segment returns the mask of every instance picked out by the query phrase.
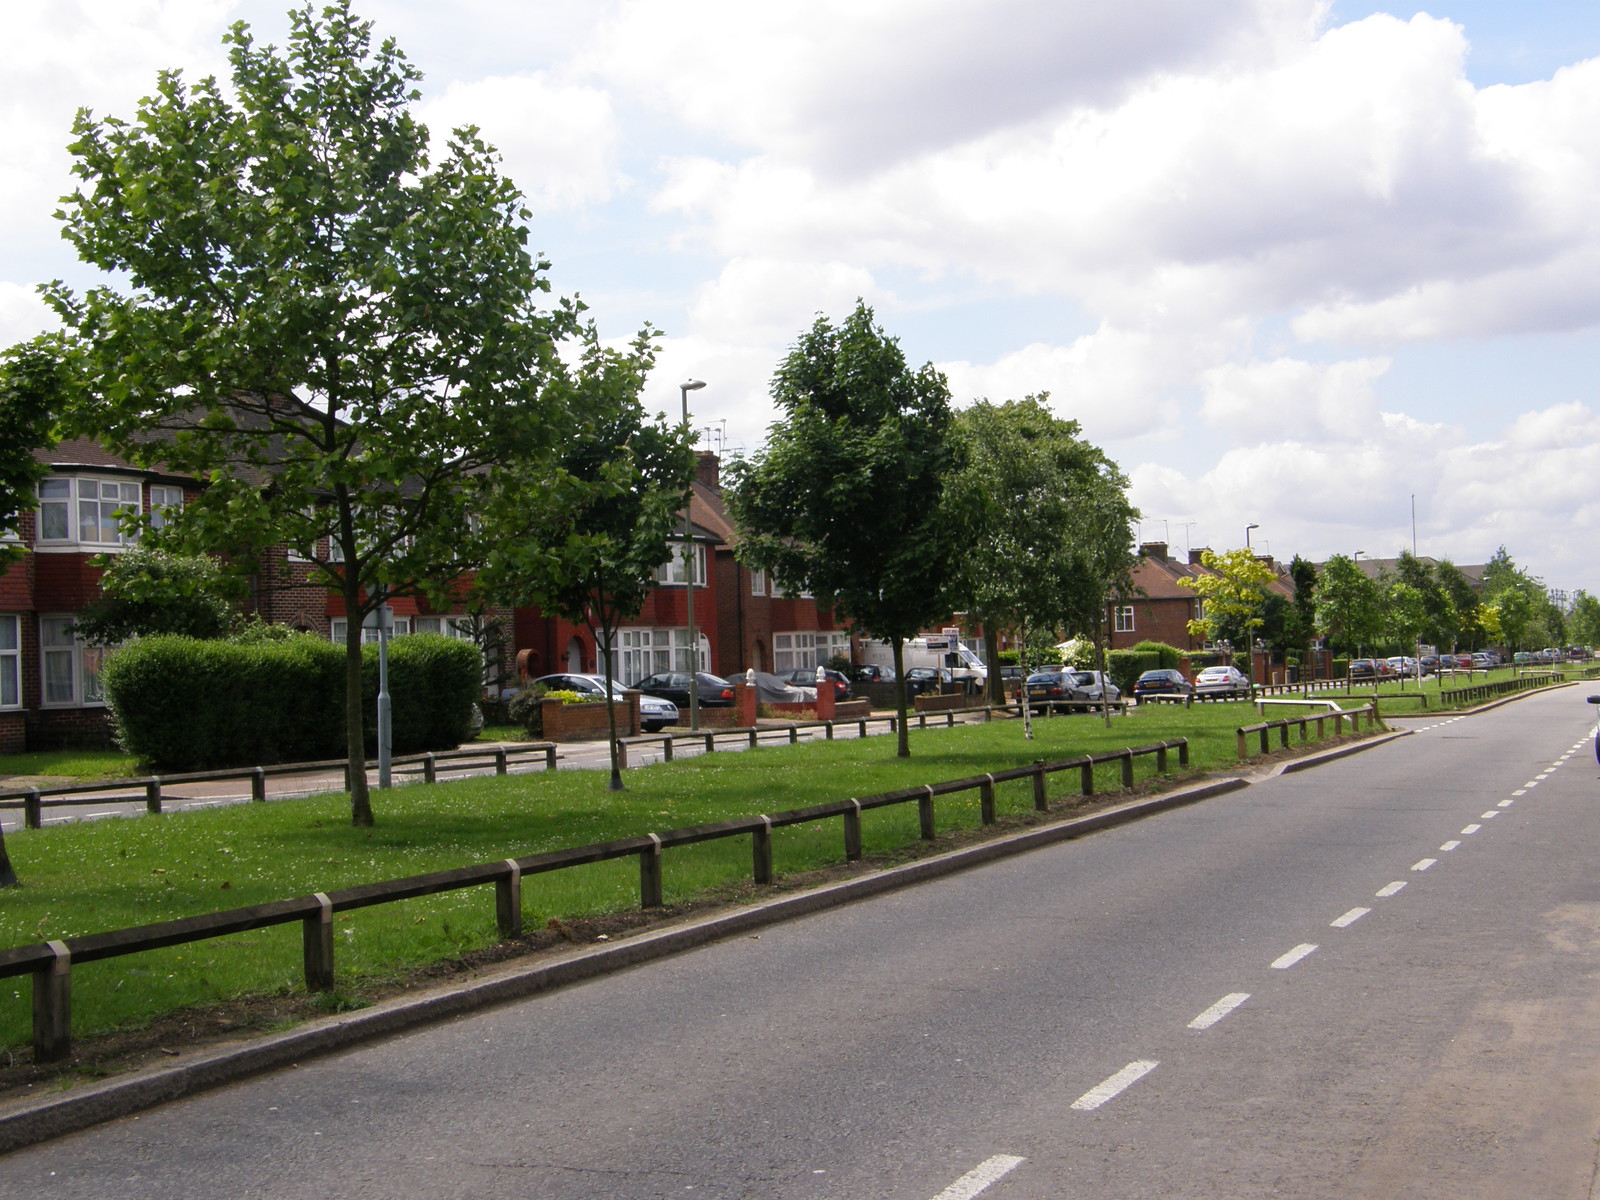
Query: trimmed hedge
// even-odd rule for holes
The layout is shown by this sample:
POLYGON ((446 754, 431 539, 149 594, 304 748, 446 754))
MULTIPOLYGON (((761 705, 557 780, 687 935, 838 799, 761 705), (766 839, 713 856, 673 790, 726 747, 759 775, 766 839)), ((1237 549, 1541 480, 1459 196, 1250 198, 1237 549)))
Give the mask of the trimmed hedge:
MULTIPOLYGON (((153 771, 181 771, 338 758, 344 756, 344 648, 314 635, 297 635, 283 640, 221 641, 168 636, 139 639, 109 656, 101 675, 120 746, 153 771)), ((452 748, 470 736, 473 703, 481 690, 479 654, 472 644, 438 635, 421 634, 395 639, 388 647, 395 754, 452 748)), ((362 648, 369 755, 376 750, 377 646, 362 648)))
POLYGON ((1179 669, 1185 651, 1169 644, 1151 640, 1144 640, 1130 648, 1132 652, 1154 654, 1159 658, 1153 667, 1145 669, 1179 669))
POLYGON ((1132 696, 1134 684, 1140 675, 1149 670, 1159 669, 1163 666, 1160 653, 1129 648, 1129 650, 1112 650, 1106 655, 1107 674, 1125 696, 1132 696))

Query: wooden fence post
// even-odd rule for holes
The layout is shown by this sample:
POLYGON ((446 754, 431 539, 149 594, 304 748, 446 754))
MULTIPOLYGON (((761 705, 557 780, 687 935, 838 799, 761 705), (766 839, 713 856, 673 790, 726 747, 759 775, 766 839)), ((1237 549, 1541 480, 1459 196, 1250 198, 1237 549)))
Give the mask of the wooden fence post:
POLYGON ((1165 741, 1157 746, 1156 753, 1156 770, 1158 775, 1164 775, 1168 773, 1168 748, 1165 741))
POLYGON ((934 793, 932 787, 924 785, 924 795, 918 799, 920 834, 922 840, 931 841, 936 839, 934 804, 934 793))
POLYGON ((522 929, 522 873, 519 864, 514 859, 508 859, 504 861, 508 871, 507 875, 496 881, 496 899, 497 921, 500 937, 509 939, 520 936, 522 929))
POLYGON ((1270 725, 1264 723, 1262 727, 1259 731, 1259 741, 1260 753, 1265 754, 1269 752, 1270 748, 1270 725))
POLYGON ((773 875, 772 826, 770 818, 765 815, 760 815, 761 826, 752 830, 753 881, 758 885, 771 884, 773 875))
POLYGON ((1082 796, 1091 796, 1095 794, 1094 762, 1089 758, 1085 758, 1080 768, 1080 791, 1082 796))
POLYGON ((980 786, 980 801, 981 823, 986 826, 993 825, 997 822, 994 778, 992 774, 986 774, 983 782, 980 786))
POLYGON ((1122 786, 1125 791, 1134 787, 1134 755, 1132 749, 1128 748, 1122 752, 1121 761, 1121 772, 1122 786))
POLYGON ((652 833, 648 835, 651 845, 643 849, 640 854, 640 877, 641 907, 646 909, 663 906, 662 854, 662 845, 658 835, 652 833))
POLYGON ((1035 809, 1041 812, 1048 811, 1048 802, 1046 780, 1043 760, 1036 760, 1033 766, 1033 788, 1035 809))
POLYGON ((858 861, 862 856, 861 806, 858 799, 851 798, 852 809, 843 814, 844 827, 845 857, 848 862, 858 861))
POLYGON ((1189 744, 1187 738, 1179 739, 1179 765, 1186 768, 1189 764, 1189 744))
POLYGON ((319 904, 318 910, 303 919, 303 951, 304 973, 307 990, 313 992, 328 992, 334 989, 334 952, 331 902, 326 894, 318 892, 313 897, 319 904))
POLYGON ((45 944, 52 953, 52 959, 32 971, 33 998, 33 1052, 36 1063, 60 1061, 69 1056, 71 1048, 71 1003, 70 952, 63 941, 53 940, 45 944))
POLYGON ((1236 733, 1237 741, 1236 749, 1238 758, 1243 760, 1248 758, 1247 736, 1244 730, 1240 729, 1236 733))

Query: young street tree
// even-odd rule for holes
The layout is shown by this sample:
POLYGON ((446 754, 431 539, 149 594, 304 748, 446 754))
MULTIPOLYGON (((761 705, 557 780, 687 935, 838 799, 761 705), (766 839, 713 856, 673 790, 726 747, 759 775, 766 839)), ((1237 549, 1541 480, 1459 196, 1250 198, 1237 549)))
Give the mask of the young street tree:
MULTIPOLYGON (((1078 422, 1058 418, 1047 408, 1048 395, 997 404, 983 400, 957 413, 955 424, 962 465, 949 482, 951 507, 969 513, 975 530, 967 552, 961 556, 954 588, 957 606, 982 622, 990 644, 989 662, 997 661, 995 634, 999 628, 1016 629, 1026 675, 1026 643, 1031 634, 1086 634, 1094 639, 1097 667, 1104 669, 1100 627, 1108 599, 1127 586, 1133 564, 1131 524, 1138 516, 1126 499, 1126 478, 1098 448, 1080 439, 1078 422)), ((990 674, 991 700, 1003 703, 998 670, 990 674)), ((1025 736, 1032 737, 1028 710, 1024 707, 1025 736)))
POLYGON ((875 325, 871 309, 859 301, 853 313, 837 326, 820 316, 778 367, 772 387, 783 417, 769 429, 768 443, 753 458, 732 464, 728 508, 747 536, 739 549, 742 561, 770 571, 787 589, 810 591, 871 634, 891 641, 897 678, 898 756, 909 756, 902 641, 953 610, 945 590, 966 540, 967 526, 960 512, 944 502, 945 482, 955 464, 948 386, 931 364, 911 370, 897 344, 875 325))
MULTIPOLYGON (((490 522, 497 545, 478 583, 485 593, 512 604, 536 603, 545 611, 588 625, 601 649, 608 694, 614 685, 616 635, 623 622, 637 616, 655 582, 655 572, 669 557, 679 509, 686 503, 694 471, 693 433, 685 426, 669 426, 661 415, 649 420, 638 398, 654 357, 648 334, 641 334, 627 354, 602 348, 591 327, 582 364, 573 370, 568 407, 575 417, 546 481, 548 499, 535 513, 532 525, 515 509, 496 512, 490 522)), ((608 704, 611 760, 610 790, 623 791, 614 708, 608 704)))
POLYGON ((1237 629, 1249 637, 1264 624, 1260 612, 1269 585, 1277 577, 1271 567, 1257 559, 1248 547, 1219 553, 1208 549, 1202 552, 1201 565, 1213 573, 1178 580, 1178 585, 1194 591, 1203 602, 1203 616, 1187 623, 1191 635, 1213 640, 1223 628, 1237 629))
POLYGON ((1382 597, 1378 585, 1361 571, 1349 556, 1334 555, 1324 564, 1316 595, 1316 619, 1318 632, 1327 639, 1331 648, 1341 648, 1352 654, 1375 643, 1382 634, 1382 597))
POLYGON ((46 295, 76 340, 91 400, 78 408, 78 427, 131 459, 193 474, 208 485, 161 536, 180 548, 248 555, 266 546, 288 545, 341 597, 347 619, 346 726, 354 824, 373 822, 365 775, 360 684, 362 625, 397 590, 442 593, 485 554, 475 518, 506 488, 523 487, 522 504, 537 507, 533 470, 567 420, 545 381, 560 370, 555 343, 577 332, 576 305, 540 309, 546 264, 528 254, 522 197, 472 128, 455 131, 436 166, 429 163, 427 130, 411 114, 419 75, 391 41, 374 48, 370 27, 339 0, 325 8, 296 10, 286 51, 257 47, 241 22, 228 35, 231 87, 166 71, 132 122, 78 114, 72 148, 81 185, 61 212, 65 234, 85 261, 127 277, 127 291, 108 284, 78 296, 58 283, 46 295))

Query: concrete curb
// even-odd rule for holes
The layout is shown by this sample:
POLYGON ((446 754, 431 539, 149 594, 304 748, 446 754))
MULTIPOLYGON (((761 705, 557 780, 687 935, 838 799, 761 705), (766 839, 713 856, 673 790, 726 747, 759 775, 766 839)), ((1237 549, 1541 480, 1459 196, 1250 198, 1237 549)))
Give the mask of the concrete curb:
MULTIPOLYGON (((1228 776, 1124 804, 1087 816, 1030 829, 893 868, 635 936, 610 944, 587 947, 535 965, 498 968, 471 982, 446 986, 420 995, 391 998, 366 1009, 312 1021, 288 1031, 206 1051, 171 1066, 147 1068, 0 1111, 0 1155, 271 1070, 441 1020, 520 999, 696 948, 723 939, 1117 826, 1251 786, 1248 777, 1228 776)), ((1395 733, 1297 759, 1276 771, 1299 770, 1382 744, 1405 734, 1395 733)))

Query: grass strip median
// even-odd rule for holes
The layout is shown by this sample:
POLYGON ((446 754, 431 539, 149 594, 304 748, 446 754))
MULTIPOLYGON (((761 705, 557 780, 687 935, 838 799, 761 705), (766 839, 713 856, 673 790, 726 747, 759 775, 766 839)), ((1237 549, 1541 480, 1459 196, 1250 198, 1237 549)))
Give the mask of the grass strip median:
MULTIPOLYGON (((1234 731, 1248 706, 1227 704, 1195 709, 1146 709, 1106 724, 1092 715, 1039 720, 1031 743, 1017 721, 913 732, 913 756, 897 760, 890 737, 835 741, 693 757, 628 772, 626 792, 606 792, 604 772, 566 771, 403 787, 376 795, 377 827, 351 828, 343 794, 174 814, 81 822, 9 835, 7 846, 25 886, 0 894, 0 945, 14 946, 145 924, 472 864, 838 800, 1178 737, 1190 738, 1192 771, 1234 767, 1234 731)), ((80 966, 73 972, 74 1030, 78 1036, 141 1025, 179 1010, 222 1003, 244 995, 287 995, 301 991, 299 930, 290 925, 80 966)), ((480 950, 498 941, 492 890, 473 889, 338 914, 335 933, 341 994, 390 985, 414 970, 480 950)), ((527 928, 637 908, 638 864, 625 860, 570 869, 526 880, 523 903, 527 928)), ((730 839, 671 850, 665 860, 665 901, 678 905, 749 881, 749 841, 730 839)), ((834 821, 775 830, 774 859, 780 876, 832 866, 842 860, 841 825, 834 821)), ((862 839, 867 857, 886 858, 920 842, 915 804, 865 814, 862 839)), ((21 1047, 30 1041, 30 995, 26 981, 8 980, 0 993, 0 1046, 21 1047)), ((939 799, 940 833, 979 827, 979 796, 974 792, 939 799)), ((1021 781, 997 789, 998 811, 1019 820, 1032 812, 1032 785, 1021 781)), ((1097 771, 1096 791, 1117 793, 1121 770, 1109 763, 1097 771)), ((1077 771, 1050 777, 1052 794, 1076 795, 1077 771)))

